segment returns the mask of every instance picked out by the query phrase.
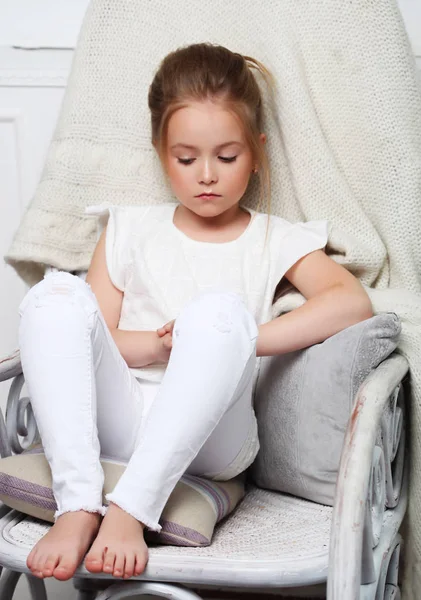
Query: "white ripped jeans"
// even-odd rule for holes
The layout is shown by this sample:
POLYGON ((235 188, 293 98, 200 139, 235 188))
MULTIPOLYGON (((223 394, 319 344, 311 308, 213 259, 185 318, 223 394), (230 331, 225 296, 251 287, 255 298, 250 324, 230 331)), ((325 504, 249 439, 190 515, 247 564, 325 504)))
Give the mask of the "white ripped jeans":
POLYGON ((212 292, 196 296, 181 312, 175 321, 171 356, 162 382, 157 384, 136 379, 121 355, 105 323, 94 294, 84 280, 65 272, 56 272, 48 275, 28 292, 19 308, 20 316, 19 341, 23 371, 46 456, 52 471, 53 491, 58 507, 55 517, 69 511, 84 510, 106 514, 102 501, 103 479, 100 454, 128 462, 126 469, 112 492, 105 497, 153 530, 160 531, 158 520, 170 494, 184 472, 216 479, 228 479, 245 470, 253 462, 258 450, 257 427, 252 404, 252 392, 258 330, 255 320, 240 297, 233 293, 212 292))

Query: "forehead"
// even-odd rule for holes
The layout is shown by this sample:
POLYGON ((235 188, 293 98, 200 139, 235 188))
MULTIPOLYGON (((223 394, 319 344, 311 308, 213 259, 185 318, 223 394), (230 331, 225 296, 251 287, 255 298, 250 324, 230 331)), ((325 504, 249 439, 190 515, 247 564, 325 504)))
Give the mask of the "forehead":
POLYGON ((224 144, 231 141, 244 142, 244 137, 242 127, 238 117, 222 107, 221 105, 210 101, 192 102, 186 106, 178 110, 172 115, 168 124, 168 144, 170 147, 176 144, 183 144, 197 147, 216 146, 224 144))

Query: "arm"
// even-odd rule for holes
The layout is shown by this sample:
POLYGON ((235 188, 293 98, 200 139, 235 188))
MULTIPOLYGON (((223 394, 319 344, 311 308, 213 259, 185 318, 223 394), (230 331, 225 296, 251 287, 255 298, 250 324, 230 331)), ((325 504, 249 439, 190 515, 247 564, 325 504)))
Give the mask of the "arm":
POLYGON ((165 362, 166 356, 164 345, 169 345, 169 333, 165 338, 160 338, 156 331, 126 331, 118 329, 124 293, 114 286, 109 276, 106 260, 105 249, 106 229, 104 229, 95 249, 86 279, 96 297, 103 316, 113 338, 119 350, 129 367, 140 367, 157 362, 165 362))
POLYGON ((350 326, 373 316, 371 302, 361 283, 351 273, 331 259, 321 250, 317 250, 300 259, 284 276, 302 293, 307 300, 304 305, 259 327, 259 334, 257 342, 257 356, 268 356, 286 353, 310 346, 323 341, 329 337, 350 326))

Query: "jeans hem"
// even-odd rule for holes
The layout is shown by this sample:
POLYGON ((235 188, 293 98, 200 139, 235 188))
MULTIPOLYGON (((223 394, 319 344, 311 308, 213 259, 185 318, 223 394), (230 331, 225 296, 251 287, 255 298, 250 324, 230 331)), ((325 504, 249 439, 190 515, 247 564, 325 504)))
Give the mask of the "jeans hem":
POLYGON ((107 508, 103 506, 97 507, 92 507, 81 505, 81 506, 70 508, 66 508, 58 510, 54 513, 54 520, 57 521, 58 517, 66 513, 73 512, 83 511, 91 513, 98 513, 102 516, 106 515, 107 508))

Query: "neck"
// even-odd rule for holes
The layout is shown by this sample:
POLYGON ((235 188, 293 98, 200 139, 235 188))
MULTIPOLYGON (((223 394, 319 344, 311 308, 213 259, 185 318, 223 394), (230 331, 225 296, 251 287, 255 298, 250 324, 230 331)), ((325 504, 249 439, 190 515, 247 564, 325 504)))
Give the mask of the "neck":
POLYGON ((249 213, 243 209, 237 204, 231 207, 220 214, 207 216, 208 215, 200 215, 189 209, 180 203, 176 210, 177 218, 182 220, 185 225, 197 229, 208 230, 221 229, 232 224, 237 221, 249 213))

